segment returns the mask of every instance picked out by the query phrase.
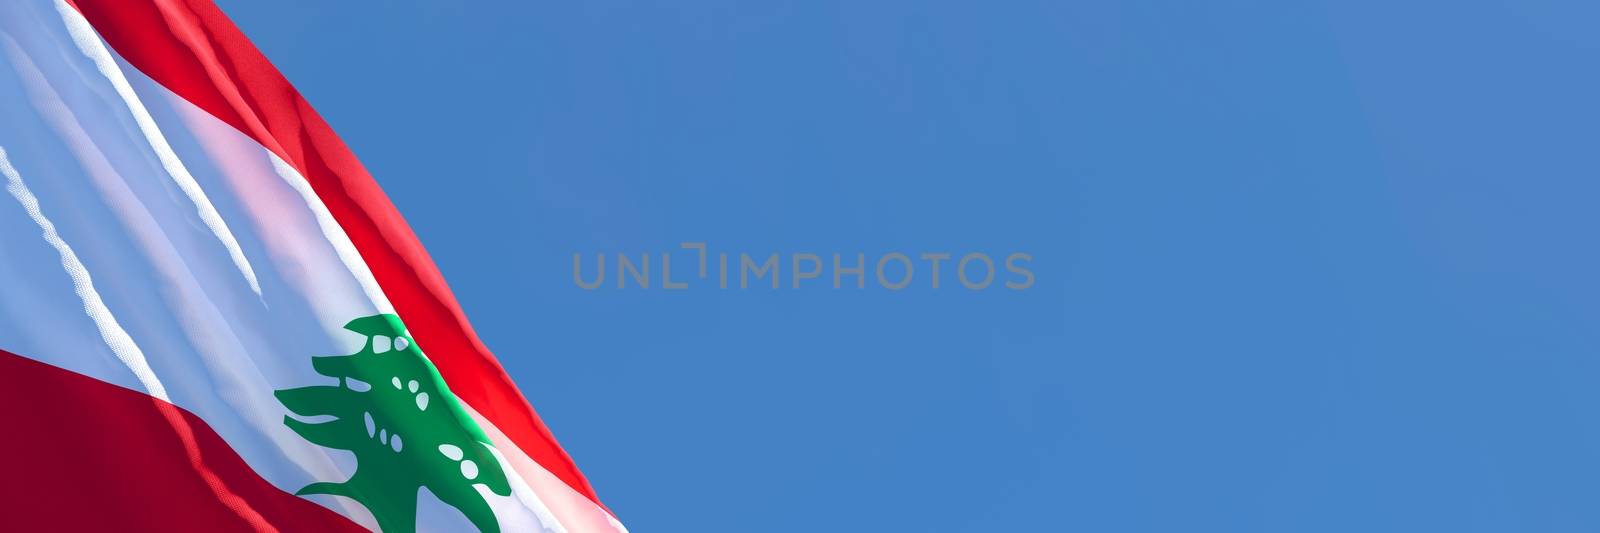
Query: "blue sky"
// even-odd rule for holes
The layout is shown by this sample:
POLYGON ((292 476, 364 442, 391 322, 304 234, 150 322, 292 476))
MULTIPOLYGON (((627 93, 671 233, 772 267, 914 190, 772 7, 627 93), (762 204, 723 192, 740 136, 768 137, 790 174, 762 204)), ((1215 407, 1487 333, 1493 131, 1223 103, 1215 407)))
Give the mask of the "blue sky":
POLYGON ((1573 0, 1430 2, 1263 1, 499 2, 225 2, 218 2, 325 115, 377 177, 432 252, 475 324, 609 504, 634 531, 1589 531, 1600 528, 1600 276, 1600 209, 1597 5, 1573 0), (705 240, 715 252, 1030 252, 1037 283, 1027 291, 943 289, 584 291, 571 283, 571 253, 658 252, 705 240))

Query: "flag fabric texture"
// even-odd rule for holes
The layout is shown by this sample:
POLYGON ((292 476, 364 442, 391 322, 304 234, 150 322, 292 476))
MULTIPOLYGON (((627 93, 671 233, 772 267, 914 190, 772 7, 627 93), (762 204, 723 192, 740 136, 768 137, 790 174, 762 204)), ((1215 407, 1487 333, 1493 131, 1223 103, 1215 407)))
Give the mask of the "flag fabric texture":
POLYGON ((0 3, 0 225, 0 409, 7 425, 0 437, 0 531, 624 531, 474 332, 430 258, 375 181, 306 101, 210 0, 8 0, 0 3))

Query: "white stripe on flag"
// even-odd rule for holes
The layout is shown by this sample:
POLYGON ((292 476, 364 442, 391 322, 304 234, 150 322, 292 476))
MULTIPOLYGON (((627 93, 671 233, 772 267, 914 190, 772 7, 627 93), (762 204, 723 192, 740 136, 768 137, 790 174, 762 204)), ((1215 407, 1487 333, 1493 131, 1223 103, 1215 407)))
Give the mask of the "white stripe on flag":
POLYGON ((92 320, 107 345, 115 355, 134 375, 150 395, 169 402, 165 388, 148 363, 143 352, 118 322, 95 289, 90 274, 69 245, 60 237, 54 225, 44 214, 37 199, 24 182, 22 177, 11 163, 4 148, 0 146, 0 173, 7 178, 7 190, 22 206, 32 220, 40 227, 43 237, 59 254, 61 263, 73 283, 75 292, 82 301, 84 310, 92 320))
POLYGON ((357 281, 368 298, 380 313, 395 313, 394 308, 380 287, 369 267, 363 259, 348 236, 310 186, 309 182, 290 165, 282 160, 270 151, 262 148, 270 159, 274 170, 292 189, 300 195, 314 215, 319 228, 346 268, 357 281))
POLYGON ((225 248, 236 267, 259 298, 261 294, 260 284, 254 271, 236 239, 207 196, 176 154, 102 42, 82 14, 61 0, 56 0, 55 5, 63 20, 74 43, 81 52, 92 61, 98 71, 109 81, 132 115, 142 134, 149 143, 166 172, 195 206, 200 218, 225 248))

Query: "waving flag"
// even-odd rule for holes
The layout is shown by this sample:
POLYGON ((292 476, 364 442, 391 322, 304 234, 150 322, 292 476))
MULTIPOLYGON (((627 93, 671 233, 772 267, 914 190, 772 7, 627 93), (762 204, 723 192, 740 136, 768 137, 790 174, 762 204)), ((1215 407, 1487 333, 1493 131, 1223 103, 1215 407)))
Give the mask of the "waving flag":
POLYGON ((8 0, 0 3, 0 199, 0 409, 8 428, 0 436, 0 531, 67 531, 619 531, 623 530, 470 327, 434 264, 374 180, 308 103, 209 0, 8 0))

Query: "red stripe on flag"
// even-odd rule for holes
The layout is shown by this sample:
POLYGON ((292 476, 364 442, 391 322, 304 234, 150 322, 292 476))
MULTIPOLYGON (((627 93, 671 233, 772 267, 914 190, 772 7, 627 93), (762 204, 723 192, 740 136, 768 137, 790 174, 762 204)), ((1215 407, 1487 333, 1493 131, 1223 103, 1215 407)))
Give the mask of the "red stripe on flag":
POLYGON ((472 329, 437 268, 392 203, 344 143, 281 74, 210 0, 69 0, 118 54, 157 83, 243 132, 295 167, 306 179, 357 248, 402 319, 457 396, 495 424, 531 458, 581 494, 600 504, 590 485, 472 329))
POLYGON ((8 429, 0 444, 0 494, 6 512, 0 515, 0 528, 9 531, 367 531, 346 518, 318 504, 280 490, 261 478, 200 417, 153 397, 0 350, 0 413, 8 429))

